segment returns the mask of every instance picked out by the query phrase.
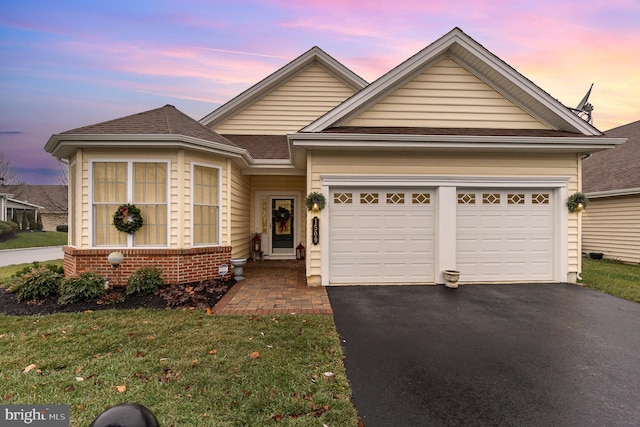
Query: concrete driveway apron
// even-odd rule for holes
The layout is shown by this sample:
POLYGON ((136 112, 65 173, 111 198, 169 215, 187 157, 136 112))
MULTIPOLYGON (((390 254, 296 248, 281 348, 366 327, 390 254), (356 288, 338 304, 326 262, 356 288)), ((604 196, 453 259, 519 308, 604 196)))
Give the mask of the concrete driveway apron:
POLYGON ((391 426, 640 426, 640 305, 578 286, 563 284, 532 284, 528 285, 464 285, 455 290, 439 286, 393 286, 329 287, 328 292, 344 350, 347 375, 352 385, 354 403, 366 427, 391 426))

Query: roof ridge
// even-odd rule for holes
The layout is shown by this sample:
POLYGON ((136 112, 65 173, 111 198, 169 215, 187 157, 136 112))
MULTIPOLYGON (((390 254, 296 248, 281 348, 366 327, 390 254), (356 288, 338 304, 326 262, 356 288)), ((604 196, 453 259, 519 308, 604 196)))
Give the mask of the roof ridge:
POLYGON ((162 110, 165 120, 167 126, 167 130, 169 134, 173 134, 174 133, 171 125, 171 120, 170 122, 167 108, 172 108, 177 110, 174 105, 166 104, 162 109, 162 110))

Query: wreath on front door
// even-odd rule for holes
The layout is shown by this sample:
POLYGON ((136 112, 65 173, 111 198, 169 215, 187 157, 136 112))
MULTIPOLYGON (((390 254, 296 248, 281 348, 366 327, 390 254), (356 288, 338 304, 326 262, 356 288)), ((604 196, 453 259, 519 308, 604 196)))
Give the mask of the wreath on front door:
POLYGON ((291 217, 290 211, 283 207, 279 207, 274 213, 274 221, 278 228, 278 233, 282 233, 287 230, 288 222, 291 217))
POLYGON ((134 204, 124 204, 119 206, 113 217, 113 224, 117 230, 131 234, 143 226, 143 219, 140 210, 134 204))

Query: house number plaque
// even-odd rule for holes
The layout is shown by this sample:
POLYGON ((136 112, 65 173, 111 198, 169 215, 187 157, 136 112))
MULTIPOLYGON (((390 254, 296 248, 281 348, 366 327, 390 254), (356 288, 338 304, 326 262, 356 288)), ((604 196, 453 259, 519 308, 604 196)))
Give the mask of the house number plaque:
POLYGON ((319 242, 319 219, 318 217, 314 217, 312 221, 312 243, 316 246, 319 242))

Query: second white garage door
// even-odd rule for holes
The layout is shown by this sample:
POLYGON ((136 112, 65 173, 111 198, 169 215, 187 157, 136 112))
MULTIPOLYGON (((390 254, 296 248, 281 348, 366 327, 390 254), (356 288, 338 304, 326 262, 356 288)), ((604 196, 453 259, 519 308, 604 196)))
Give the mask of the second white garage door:
POLYGON ((459 190, 457 194, 456 218, 457 230, 456 248, 457 262, 457 269, 461 271, 461 281, 470 282, 503 282, 548 281, 553 280, 554 256, 554 210, 552 193, 548 190, 510 190, 506 191, 490 189, 480 190, 459 190))
POLYGON ((434 227, 435 221, 433 192, 428 190, 362 189, 342 189, 331 192, 330 199, 329 251, 330 273, 330 284, 420 283, 434 283, 434 227))

